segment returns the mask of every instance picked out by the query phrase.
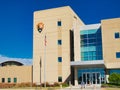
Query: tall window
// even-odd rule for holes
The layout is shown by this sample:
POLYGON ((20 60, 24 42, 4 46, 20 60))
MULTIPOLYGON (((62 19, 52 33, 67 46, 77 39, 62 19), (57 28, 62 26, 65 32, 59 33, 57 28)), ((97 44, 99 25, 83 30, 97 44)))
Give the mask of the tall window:
POLYGON ((60 75, 58 78, 58 82, 62 82, 62 77, 60 75))
POLYGON ((102 42, 101 29, 99 28, 100 29, 96 29, 84 30, 80 31, 80 36, 81 40, 80 38, 81 42, 80 40, 81 50, 81 60, 84 61, 98 60, 102 60, 103 59, 102 50, 102 42))
POLYGON ((62 57, 58 57, 58 62, 62 62, 62 57))
POLYGON ((115 38, 120 38, 120 36, 119 32, 116 32, 115 34, 115 38))
POLYGON ((58 21, 57 24, 59 26, 61 26, 62 22, 61 24, 61 21, 58 21))
POLYGON ((14 78, 14 83, 17 83, 17 78, 14 78))
POLYGON ((120 52, 116 52, 116 58, 120 58, 120 52))
POLYGON ((12 82, 11 81, 11 78, 8 78, 8 83, 12 82))
POLYGON ((5 81, 5 78, 2 78, 2 83, 6 82, 5 81))

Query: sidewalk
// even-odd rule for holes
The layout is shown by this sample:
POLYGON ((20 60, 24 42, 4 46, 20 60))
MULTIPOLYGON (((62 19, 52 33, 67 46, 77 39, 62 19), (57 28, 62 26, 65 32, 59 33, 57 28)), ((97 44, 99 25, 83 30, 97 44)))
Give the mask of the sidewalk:
MULTIPOLYGON (((79 86, 73 86, 61 89, 64 90, 102 90, 101 87, 101 85, 86 85, 85 88, 82 88, 81 85, 77 85, 79 86)), ((103 90, 104 90, 104 89, 103 88, 103 90)))

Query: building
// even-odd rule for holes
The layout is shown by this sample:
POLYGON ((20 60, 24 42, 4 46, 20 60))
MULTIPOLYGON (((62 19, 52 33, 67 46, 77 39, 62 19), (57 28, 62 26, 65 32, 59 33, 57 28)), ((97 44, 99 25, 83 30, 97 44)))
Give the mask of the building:
POLYGON ((109 82, 108 79, 109 75, 114 72, 119 73, 120 73, 120 47, 119 49, 120 43, 120 18, 117 18, 101 20, 101 22, 96 24, 85 25, 82 21, 74 12, 69 6, 65 6, 67 7, 63 7, 45 10, 37 11, 34 12, 34 16, 33 37, 33 65, 32 67, 32 62, 27 61, 19 59, 20 60, 8 60, 5 58, 2 60, 0 60, 0 83, 27 83, 25 82, 41 83, 50 82, 48 83, 61 82, 65 82, 69 83, 70 81, 73 85, 77 85, 83 82, 86 84, 99 84, 109 82))
POLYGON ((87 84, 97 84, 109 82, 108 79, 109 75, 114 72, 119 73, 120 73, 120 60, 119 62, 120 56, 120 51, 119 47, 120 43, 119 41, 120 23, 120 18, 116 18, 114 19, 110 19, 102 20, 100 24, 95 24, 82 26, 78 31, 76 29, 74 32, 74 37, 79 39, 80 42, 75 42, 74 45, 75 46, 76 46, 80 43, 80 49, 74 50, 75 54, 75 59, 71 63, 72 68, 74 68, 74 73, 75 78, 74 76, 75 83, 76 85, 82 82, 82 81, 86 83, 87 84), (78 34, 79 32, 79 37, 77 34, 76 36, 76 32, 78 34))
POLYGON ((88 25, 85 25, 82 21, 74 12, 69 6, 65 6, 67 7, 63 7, 45 10, 37 11, 34 12, 34 16, 33 37, 33 82, 36 83, 42 83, 47 82, 51 83, 58 82, 70 82, 73 84, 77 85, 81 83, 81 82, 85 82, 85 84, 99 84, 108 82, 108 78, 111 73, 116 72, 120 73, 120 47, 119 49, 120 43, 120 18, 109 19, 101 20, 101 23, 88 25))
POLYGON ((73 51, 72 44, 69 43, 73 43, 71 40, 72 34, 72 30, 74 27, 74 21, 75 23, 77 18, 78 20, 76 24, 78 26, 75 28, 78 28, 84 24, 79 18, 72 10, 70 7, 60 7, 62 8, 48 9, 49 10, 35 11, 34 14, 34 19, 33 44, 33 82, 35 83, 42 82, 48 82, 52 83, 57 82, 62 82, 69 81, 70 79, 71 70, 70 69, 70 60, 74 59, 71 52, 73 51), (42 64, 40 65, 40 59, 42 64))
POLYGON ((30 61, 25 61, 20 59, 18 60, 6 60, 6 58, 3 58, 3 60, 0 60, 0 83, 29 83, 27 82, 32 83, 32 62, 30 61))

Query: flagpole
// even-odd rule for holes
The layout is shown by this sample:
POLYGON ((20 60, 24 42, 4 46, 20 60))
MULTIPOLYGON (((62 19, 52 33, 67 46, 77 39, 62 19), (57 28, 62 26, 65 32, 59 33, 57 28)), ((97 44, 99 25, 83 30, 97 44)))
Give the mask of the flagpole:
POLYGON ((41 87, 41 69, 42 65, 41 58, 40 56, 40 64, 39 62, 40 66, 40 89, 41 87))
POLYGON ((45 38, 44 45, 45 43, 44 52, 44 86, 46 89, 46 35, 45 33, 45 38))

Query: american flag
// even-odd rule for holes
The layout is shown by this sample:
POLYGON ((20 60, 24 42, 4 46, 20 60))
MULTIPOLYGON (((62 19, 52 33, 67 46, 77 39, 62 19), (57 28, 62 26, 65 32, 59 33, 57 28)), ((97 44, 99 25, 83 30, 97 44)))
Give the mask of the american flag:
POLYGON ((45 36, 44 43, 45 41, 44 45, 45 43, 45 47, 47 42, 46 39, 46 34, 45 36))

